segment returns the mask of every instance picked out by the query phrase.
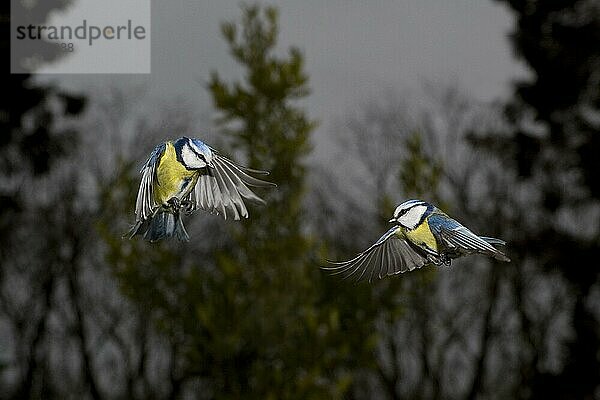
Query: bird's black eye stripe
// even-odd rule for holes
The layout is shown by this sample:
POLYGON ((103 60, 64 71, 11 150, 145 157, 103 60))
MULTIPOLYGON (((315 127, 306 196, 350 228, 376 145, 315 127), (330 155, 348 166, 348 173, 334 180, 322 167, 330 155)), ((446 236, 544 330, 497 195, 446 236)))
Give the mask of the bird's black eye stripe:
POLYGON ((190 145, 189 147, 192 151, 195 154, 199 157, 205 162, 206 162, 206 160, 203 154, 200 153, 196 151, 195 147, 190 145))

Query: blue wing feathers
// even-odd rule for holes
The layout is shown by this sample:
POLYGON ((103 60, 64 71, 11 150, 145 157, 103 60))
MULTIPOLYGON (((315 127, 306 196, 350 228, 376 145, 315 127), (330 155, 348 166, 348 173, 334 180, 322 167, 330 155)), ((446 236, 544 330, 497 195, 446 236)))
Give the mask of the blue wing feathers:
POLYGON ((455 220, 447 216, 438 214, 432 214, 428 217, 428 221, 430 229, 439 233, 444 229, 450 230, 462 227, 462 225, 455 220))
POLYGON ((505 245, 506 243, 500 239, 485 237, 481 237, 472 232, 467 228, 451 218, 444 215, 432 214, 428 220, 430 228, 438 240, 446 244, 452 248, 457 248, 469 252, 477 252, 487 254, 503 261, 509 261, 509 258, 492 246, 495 245, 505 245))
POLYGON ((155 147, 151 154, 144 164, 140 171, 141 174, 146 167, 155 165, 162 156, 163 155, 166 148, 166 144, 163 142, 155 147))

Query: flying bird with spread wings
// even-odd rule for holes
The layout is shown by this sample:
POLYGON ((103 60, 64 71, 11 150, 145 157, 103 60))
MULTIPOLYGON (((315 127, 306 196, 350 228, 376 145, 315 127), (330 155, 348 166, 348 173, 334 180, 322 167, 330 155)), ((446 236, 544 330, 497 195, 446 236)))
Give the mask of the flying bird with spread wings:
POLYGON ((409 200, 397 206, 389 222, 395 224, 371 246, 350 260, 339 262, 330 262, 329 266, 322 268, 335 274, 339 274, 346 278, 354 277, 358 281, 365 279, 371 281, 375 278, 382 278, 414 270, 428 264, 449 266, 453 259, 476 253, 486 255, 505 262, 511 261, 506 255, 494 247, 507 244, 502 240, 489 237, 479 236, 434 206, 421 200, 409 200))
POLYGON ((173 141, 167 141, 156 146, 141 170, 141 179, 135 208, 136 222, 127 235, 130 239, 139 234, 145 239, 154 242, 164 238, 176 238, 182 241, 189 241, 189 236, 183 224, 182 213, 190 214, 199 209, 218 214, 226 218, 230 214, 236 220, 249 217, 245 199, 259 204, 265 202, 253 192, 250 187, 271 187, 277 185, 257 178, 251 175, 268 175, 267 171, 259 171, 244 167, 221 155, 213 148, 198 139, 183 137, 173 141))

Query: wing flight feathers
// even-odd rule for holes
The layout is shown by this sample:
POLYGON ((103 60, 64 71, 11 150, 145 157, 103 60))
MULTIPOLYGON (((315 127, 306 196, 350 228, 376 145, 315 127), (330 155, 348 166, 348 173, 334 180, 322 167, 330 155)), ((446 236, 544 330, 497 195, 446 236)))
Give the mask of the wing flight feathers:
POLYGON ((197 208, 221 215, 226 219, 228 215, 232 214, 234 219, 238 221, 241 217, 248 218, 248 211, 245 202, 247 200, 264 205, 264 200, 254 193, 249 186, 256 187, 272 187, 276 184, 253 177, 249 173, 267 175, 269 172, 255 170, 238 165, 228 158, 215 154, 212 161, 214 168, 210 170, 211 174, 201 175, 191 195, 191 199, 197 208))
POLYGON ((330 271, 332 275, 341 275, 345 278, 354 278, 357 282, 367 278, 370 283, 376 277, 379 279, 419 268, 429 263, 427 257, 422 255, 408 243, 406 239, 398 235, 399 226, 394 226, 372 245, 368 248, 350 260, 339 262, 335 262, 327 261, 331 265, 320 268, 330 271))

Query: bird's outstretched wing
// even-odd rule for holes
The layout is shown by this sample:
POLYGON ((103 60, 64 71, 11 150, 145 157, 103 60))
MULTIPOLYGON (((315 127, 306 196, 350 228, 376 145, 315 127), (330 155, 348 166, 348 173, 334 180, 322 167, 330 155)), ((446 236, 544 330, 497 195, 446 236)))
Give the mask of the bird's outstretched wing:
POLYGON ((350 260, 339 262, 328 262, 332 265, 321 268, 332 272, 332 276, 339 274, 346 278, 354 277, 357 281, 368 279, 370 283, 375 277, 381 279, 387 276, 394 275, 419 268, 429 263, 428 258, 420 253, 407 242, 407 240, 397 235, 400 226, 394 226, 389 230, 378 240, 373 245, 350 260))
POLYGON ((213 167, 208 174, 202 174, 199 178, 194 189, 190 195, 192 203, 198 208, 221 215, 226 219, 228 211, 233 214, 234 219, 238 221, 241 217, 248 218, 248 213, 244 200, 245 199, 259 203, 265 202, 253 192, 249 187, 272 187, 276 184, 253 177, 249 173, 268 175, 267 171, 260 171, 241 166, 225 157, 215 153, 212 160, 213 167))
POLYGON ((492 244, 504 246, 505 242, 499 239, 483 237, 478 236, 468 229, 459 223, 453 220, 449 224, 447 220, 442 224, 433 223, 430 217, 430 227, 436 232, 443 243, 451 249, 455 249, 461 253, 465 254, 480 253, 491 256, 501 261, 511 261, 504 254, 492 246, 492 244))
POLYGON ((154 201, 153 185, 153 181, 155 177, 158 162, 164 153, 166 147, 165 142, 157 145, 143 166, 140 172, 142 176, 137 196, 135 213, 136 213, 136 221, 143 221, 152 216, 158 204, 154 201))

